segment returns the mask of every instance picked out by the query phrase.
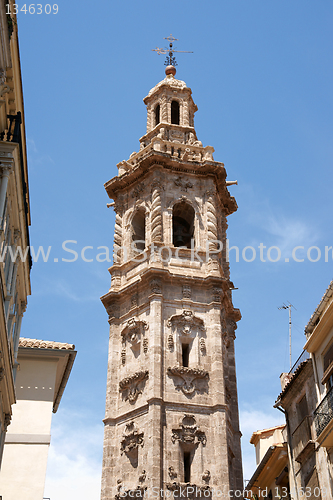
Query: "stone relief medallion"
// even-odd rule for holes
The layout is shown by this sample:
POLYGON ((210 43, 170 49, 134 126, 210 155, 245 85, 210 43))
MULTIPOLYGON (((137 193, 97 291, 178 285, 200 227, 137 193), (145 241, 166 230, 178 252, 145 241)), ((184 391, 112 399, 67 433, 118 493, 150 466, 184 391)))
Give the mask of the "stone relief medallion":
POLYGON ((180 335, 186 335, 184 336, 194 335, 198 332, 203 332, 205 331, 204 327, 204 323, 202 319, 195 316, 191 310, 183 310, 182 314, 173 316, 168 320, 167 325, 170 328, 176 329, 180 335))
POLYGON ((139 320, 133 318, 128 320, 125 327, 121 333, 123 343, 129 342, 133 345, 138 344, 141 339, 141 335, 145 333, 145 332, 149 327, 147 322, 139 320))
POLYGON ((161 294, 162 292, 162 284, 161 279, 157 278, 154 279, 150 281, 150 285, 151 293, 157 294, 161 294))
POLYGON ((178 187, 180 187, 181 191, 187 192, 188 189, 193 187, 193 184, 180 176, 178 178, 174 180, 174 184, 178 187))
POLYGON ((119 382, 119 390, 123 393, 125 401, 129 401, 130 403, 134 403, 137 399, 139 395, 143 393, 143 382, 148 379, 149 375, 149 370, 139 371, 130 376, 123 379, 119 382))
POLYGON ((181 383, 175 386, 181 390, 186 395, 192 395, 196 390, 199 391, 200 389, 199 385, 197 384, 197 380, 202 379, 209 380, 209 375, 207 371, 202 369, 196 368, 192 368, 180 366, 176 366, 167 368, 167 372, 169 376, 175 376, 181 379, 181 383))
POLYGON ((132 421, 126 424, 125 428, 121 442, 121 446, 120 451, 121 451, 121 455, 125 453, 125 454, 129 455, 133 454, 137 452, 139 446, 143 447, 144 443, 144 432, 139 432, 133 420, 132 421))
POLYGON ((207 441, 205 433, 199 429, 199 427, 196 422, 194 415, 185 414, 180 423, 180 428, 176 429, 172 429, 172 434, 171 439, 174 444, 177 440, 181 445, 188 445, 192 448, 196 447, 200 442, 204 447, 207 441))

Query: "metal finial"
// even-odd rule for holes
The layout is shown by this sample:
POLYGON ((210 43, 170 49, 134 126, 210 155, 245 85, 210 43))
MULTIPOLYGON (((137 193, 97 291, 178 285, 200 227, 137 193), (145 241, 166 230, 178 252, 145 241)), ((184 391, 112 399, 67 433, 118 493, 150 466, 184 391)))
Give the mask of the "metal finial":
POLYGON ((174 54, 175 52, 180 53, 194 53, 191 51, 179 51, 174 49, 173 47, 173 43, 174 41, 178 41, 178 39, 174 38, 172 34, 171 33, 169 37, 165 37, 163 38, 169 41, 169 48, 160 48, 156 47, 155 49, 152 49, 152 51, 156 51, 159 55, 162 54, 167 54, 167 56, 164 64, 167 66, 177 66, 177 63, 174 54))

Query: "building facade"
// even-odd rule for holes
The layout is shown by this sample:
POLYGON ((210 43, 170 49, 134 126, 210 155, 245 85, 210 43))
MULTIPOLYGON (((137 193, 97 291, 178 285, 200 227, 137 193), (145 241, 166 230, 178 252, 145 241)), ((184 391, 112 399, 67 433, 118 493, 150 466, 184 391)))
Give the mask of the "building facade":
POLYGON ((13 407, 13 415, 11 424, 8 429, 5 442, 2 465, 0 473, 0 498, 7 500, 16 500, 20 498, 27 500, 43 500, 48 453, 51 437, 51 427, 52 413, 56 413, 72 369, 76 353, 74 345, 65 343, 32 339, 20 338, 18 353, 18 368, 15 385, 17 402, 13 407))
POLYGON ((1 292, 0 301, 0 466, 7 426, 10 422, 12 412, 11 407, 15 400, 14 383, 20 331, 22 318, 27 304, 27 297, 30 293, 30 275, 31 261, 28 249, 29 245, 29 232, 30 218, 27 163, 25 136, 23 100, 16 17, 7 13, 8 8, 6 4, 10 5, 13 13, 13 2, 1 2, 0 7, 0 288, 1 292), (18 249, 22 249, 25 258, 21 259, 15 258, 18 249))
MULTIPOLYGON (((333 280, 305 328, 306 342, 303 351, 289 373, 282 373, 281 378, 282 390, 274 406, 284 413, 286 421, 286 426, 283 432, 283 443, 288 449, 288 462, 286 466, 290 491, 290 499, 295 500, 301 500, 302 498, 317 499, 333 498, 333 350, 333 280)), ((270 464, 262 459, 247 488, 256 486, 258 491, 264 489, 265 485, 264 477, 271 474, 270 464)), ((279 492, 272 486, 271 491, 279 492)))
POLYGON ((250 443, 254 445, 256 450, 256 460, 257 468, 247 485, 245 498, 251 498, 255 499, 268 498, 271 500, 279 500, 283 498, 286 500, 290 500, 289 479, 288 455, 286 437, 286 425, 282 425, 254 432, 251 438, 250 443))
POLYGON ((144 100, 147 108, 147 132, 140 140, 140 151, 118 164, 119 174, 104 185, 116 213, 114 243, 114 263, 110 269, 111 289, 101 298, 109 317, 110 332, 101 499, 106 500, 160 491, 177 496, 182 488, 187 488, 187 496, 194 498, 214 490, 234 491, 243 489, 234 348, 236 322, 241 318, 239 310, 234 308, 231 295, 233 286, 229 278, 229 266, 225 256, 227 217, 237 209, 237 204, 229 192, 224 165, 213 160, 213 147, 203 145, 197 138, 194 126, 194 114, 197 109, 189 89, 183 81, 175 79, 176 68, 168 65, 165 78, 152 89, 144 100))

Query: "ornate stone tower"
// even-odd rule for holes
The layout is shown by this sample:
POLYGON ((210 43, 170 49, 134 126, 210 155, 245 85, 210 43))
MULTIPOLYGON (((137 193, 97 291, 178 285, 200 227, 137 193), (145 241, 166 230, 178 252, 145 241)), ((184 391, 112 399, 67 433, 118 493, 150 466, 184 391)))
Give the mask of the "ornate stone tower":
POLYGON ((102 486, 102 500, 153 495, 177 496, 185 487, 187 497, 211 496, 212 490, 243 490, 234 348, 236 322, 241 318, 239 310, 233 307, 231 293, 233 286, 229 279, 229 266, 225 259, 226 217, 237 209, 235 199, 228 193, 225 166, 213 159, 213 148, 198 141, 194 127, 194 114, 197 109, 186 83, 175 78, 176 68, 168 65, 165 78, 152 89, 144 100, 147 107, 147 133, 140 140, 140 151, 118 164, 119 174, 104 185, 116 212, 114 244, 114 263, 111 268, 111 289, 101 298, 109 316, 110 330, 102 486))

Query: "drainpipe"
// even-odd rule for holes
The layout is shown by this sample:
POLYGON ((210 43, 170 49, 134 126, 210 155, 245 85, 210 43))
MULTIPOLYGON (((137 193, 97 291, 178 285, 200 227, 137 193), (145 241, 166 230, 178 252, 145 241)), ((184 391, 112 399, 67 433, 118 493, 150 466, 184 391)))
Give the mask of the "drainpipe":
POLYGON ((293 451, 291 437, 291 436, 288 413, 282 408, 277 404, 273 406, 276 408, 284 414, 285 416, 287 428, 288 440, 289 447, 291 459, 291 465, 294 483, 294 484, 296 495, 297 500, 299 500, 297 485, 296 480, 296 475, 294 467, 293 458, 293 451))

